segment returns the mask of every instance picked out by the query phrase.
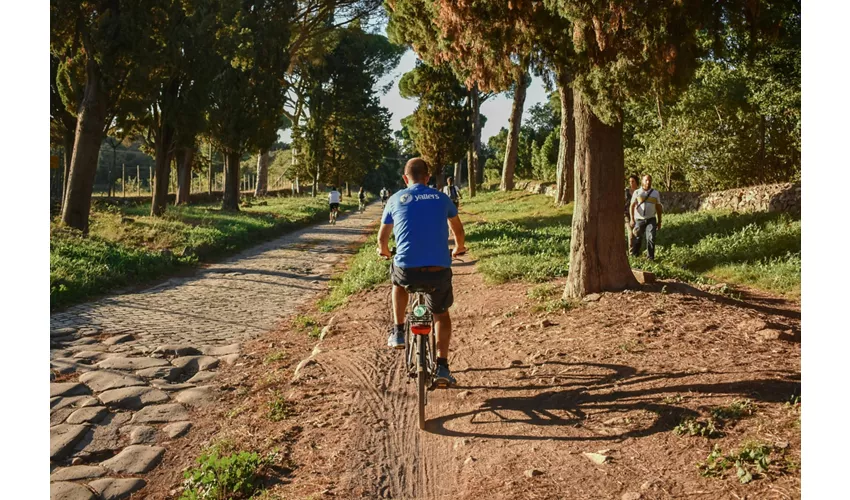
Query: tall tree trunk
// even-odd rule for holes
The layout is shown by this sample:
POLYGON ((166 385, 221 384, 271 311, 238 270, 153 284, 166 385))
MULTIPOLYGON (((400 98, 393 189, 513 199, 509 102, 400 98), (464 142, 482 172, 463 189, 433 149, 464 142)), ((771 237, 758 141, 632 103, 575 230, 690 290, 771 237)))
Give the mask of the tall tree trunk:
POLYGON ((475 144, 475 125, 478 118, 476 111, 476 99, 478 92, 476 83, 471 90, 469 95, 470 117, 471 122, 469 140, 467 151, 466 163, 467 167, 467 175, 469 179, 469 189, 470 197, 474 197, 476 190, 476 183, 475 170, 473 166, 473 159, 475 144))
POLYGON ((483 182, 483 168, 480 168, 479 162, 481 141, 480 106, 480 92, 477 84, 473 85, 472 102, 473 133, 472 146, 472 153, 467 167, 469 183, 470 197, 475 197, 477 185, 483 182))
POLYGON ((759 149, 758 153, 759 167, 759 174, 761 178, 761 182, 763 183, 767 182, 768 174, 767 176, 766 153, 766 120, 764 114, 759 114, 759 149))
POLYGON ((214 178, 213 157, 213 153, 212 146, 211 142, 209 143, 208 156, 209 165, 208 170, 208 194, 212 195, 213 190, 214 186, 214 178))
POLYGON ((565 205, 574 200, 574 180, 575 142, 576 136, 573 104, 573 91, 571 77, 562 69, 558 74, 558 86, 561 99, 561 120, 559 136, 560 140, 557 167, 557 188, 556 205, 565 205))
POLYGON ((266 195, 268 190, 268 175, 270 159, 269 151, 267 149, 263 149, 259 152, 257 164, 257 176, 255 194, 257 197, 266 195))
POLYGON ((312 180, 312 191, 311 196, 315 198, 317 196, 318 192, 318 186, 319 172, 317 171, 313 177, 312 180))
POLYGON ((240 183, 240 154, 237 152, 227 151, 224 155, 225 162, 224 167, 224 190, 223 195, 222 210, 239 211, 240 183))
POLYGON ((349 182, 345 182, 346 194, 347 197, 351 197, 352 196, 351 193, 350 184, 349 182))
POLYGON ((438 165, 434 167, 434 171, 432 172, 432 176, 435 180, 437 189, 441 191, 445 183, 445 178, 444 169, 445 161, 441 158, 434 162, 438 165))
POLYGON ((87 75, 84 94, 77 117, 77 122, 65 201, 62 212, 62 222, 87 234, 91 204, 91 199, 100 150, 107 118, 108 95, 106 89, 102 88, 103 83, 95 61, 88 61, 86 69, 87 75))
POLYGON ((194 147, 181 148, 178 158, 178 186, 175 205, 190 204, 191 184, 191 178, 192 167, 195 151, 194 147))
POLYGON ((474 145, 471 139, 469 146, 468 146, 466 162, 467 170, 467 176, 469 179, 469 187, 470 197, 474 196, 476 190, 475 181, 475 172, 472 166, 473 158, 473 153, 474 145))
POLYGON ((458 160, 455 164, 454 173, 453 178, 454 176, 454 184, 459 190, 462 183, 462 161, 458 160))
POLYGON ((107 197, 111 198, 113 195, 113 182, 112 175, 114 170, 115 164, 115 155, 113 149, 113 160, 112 165, 108 168, 107 173, 107 197))
POLYGON ((154 182, 152 195, 151 212, 151 216, 162 216, 166 210, 168 199, 172 150, 174 138, 174 129, 163 120, 157 133, 155 148, 154 182))
POLYGON ((295 111, 292 122, 292 130, 291 161, 292 172, 295 172, 295 179, 293 189, 293 195, 301 195, 298 171, 299 157, 300 152, 298 147, 301 139, 300 119, 302 115, 303 105, 303 99, 299 91, 296 104, 295 111))
POLYGON ((69 176, 75 138, 75 134, 73 130, 66 130, 63 136, 63 166, 62 189, 60 204, 60 214, 65 204, 69 176))
POLYGON ((605 124, 596 117, 580 92, 575 92, 575 105, 576 148, 575 175, 577 187, 571 234, 570 265, 564 296, 568 298, 579 298, 591 293, 606 291, 616 291, 636 286, 637 282, 629 266, 625 239, 622 228, 622 181, 624 173, 623 127, 621 122, 611 125, 605 124))
POLYGON ((514 94, 514 98, 510 120, 510 131, 507 139, 500 190, 507 191, 514 189, 514 175, 518 153, 518 145, 519 135, 526 93, 526 86, 529 75, 527 69, 527 58, 523 58, 522 63, 522 72, 517 79, 514 94))

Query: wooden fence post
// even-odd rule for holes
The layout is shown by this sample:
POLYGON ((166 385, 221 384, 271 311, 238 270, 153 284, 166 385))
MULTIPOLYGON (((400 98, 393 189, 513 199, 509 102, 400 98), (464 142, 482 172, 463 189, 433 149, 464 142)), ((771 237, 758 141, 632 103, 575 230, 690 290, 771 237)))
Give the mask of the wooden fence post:
POLYGON ((124 163, 122 163, 122 178, 121 182, 122 186, 122 198, 126 198, 126 191, 125 187, 126 181, 126 168, 124 163))
POLYGON ((137 196, 141 196, 141 192, 140 173, 140 167, 137 163, 136 172, 137 193, 137 196))

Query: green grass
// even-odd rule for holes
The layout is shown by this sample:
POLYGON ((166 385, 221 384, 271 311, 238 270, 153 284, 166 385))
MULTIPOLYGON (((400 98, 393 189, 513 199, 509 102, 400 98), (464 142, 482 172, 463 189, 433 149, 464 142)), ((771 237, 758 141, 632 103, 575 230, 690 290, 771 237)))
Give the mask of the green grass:
POLYGON ((723 433, 718 428, 718 423, 711 418, 704 420, 700 419, 688 418, 675 427, 673 432, 678 435, 700 436, 708 438, 713 438, 722 437, 723 433))
POLYGON ((273 422, 277 422, 293 416, 295 413, 292 404, 285 400, 284 396, 276 391, 273 395, 273 399, 267 404, 268 408, 267 419, 273 422))
MULTIPOLYGON (((801 234, 801 220, 787 214, 769 213, 734 213, 726 211, 707 211, 681 214, 668 214, 663 217, 663 228, 657 233, 656 262, 650 262, 642 257, 630 258, 632 267, 654 272, 660 278, 696 283, 723 282, 754 287, 792 297, 800 296, 801 234)), ((486 192, 464 201, 462 208, 467 226, 467 240, 472 252, 479 260, 478 268, 488 281, 496 283, 511 281, 544 282, 567 275, 569 268, 569 252, 572 206, 555 207, 549 197, 522 192, 486 192)))
MULTIPOLYGON (((312 222, 324 220, 328 211, 326 198, 268 198, 234 213, 221 211, 218 204, 197 205, 185 207, 169 207, 164 218, 149 217, 149 204, 121 207, 102 204, 94 207, 91 216, 89 237, 84 237, 77 232, 52 223, 50 249, 51 307, 66 306, 126 285, 140 283, 169 275, 181 268, 203 261, 232 254, 250 246, 312 222)), ((352 198, 343 198, 342 211, 356 210, 358 202, 352 198)))
POLYGON ((262 457, 256 453, 244 451, 227 455, 220 455, 216 449, 206 451, 196 460, 197 466, 184 472, 184 489, 181 495, 181 500, 193 500, 235 498, 250 498, 253 494, 262 489, 262 472, 275 460, 273 455, 262 457))
POLYGON ((354 257, 350 259, 346 270, 332 279, 330 285, 330 294, 318 303, 320 311, 329 312, 335 310, 346 302, 347 297, 361 290, 368 289, 389 279, 389 261, 382 260, 376 255, 377 234, 371 236, 354 257))
POLYGON ((704 462, 698 464, 699 473, 705 477, 714 477, 721 478, 725 476, 728 469, 735 468, 737 479, 744 484, 768 475, 768 473, 783 474, 793 469, 796 464, 784 457, 784 452, 772 445, 753 440, 743 442, 739 449, 727 455, 723 455, 721 450, 717 445, 704 462))
POLYGON ((554 278, 566 276, 568 271, 570 230, 572 207, 553 207, 551 198, 523 192, 488 192, 479 194, 471 200, 465 200, 462 206, 462 219, 466 218, 466 235, 471 251, 479 260, 478 268, 488 281, 496 283, 518 280, 533 282, 544 282, 554 278))

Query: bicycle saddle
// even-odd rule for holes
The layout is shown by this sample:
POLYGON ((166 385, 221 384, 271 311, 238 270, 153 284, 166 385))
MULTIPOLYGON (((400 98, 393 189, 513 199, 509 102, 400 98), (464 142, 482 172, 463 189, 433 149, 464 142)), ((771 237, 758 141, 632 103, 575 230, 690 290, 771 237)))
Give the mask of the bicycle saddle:
POLYGON ((412 293, 432 293, 436 292, 436 288, 432 286, 426 285, 408 285, 404 288, 409 292, 412 293))

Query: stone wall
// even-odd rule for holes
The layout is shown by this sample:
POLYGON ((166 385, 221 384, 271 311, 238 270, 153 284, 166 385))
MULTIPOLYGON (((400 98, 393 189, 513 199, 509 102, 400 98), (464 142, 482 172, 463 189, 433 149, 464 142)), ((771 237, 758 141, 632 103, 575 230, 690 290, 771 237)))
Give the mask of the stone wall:
POLYGON ((709 193, 660 193, 665 211, 673 213, 692 211, 720 209, 725 209, 740 212, 785 212, 795 214, 801 214, 801 183, 782 183, 776 184, 753 186, 709 193))
MULTIPOLYGON (((707 193, 679 192, 660 192, 665 213, 674 213, 718 209, 724 209, 742 212, 754 212, 758 211, 775 212, 785 212, 795 214, 801 214, 801 184, 797 182, 754 186, 707 193)), ((556 193, 556 185, 552 183, 542 183, 534 181, 523 181, 516 184, 516 188, 537 194, 543 194, 554 197, 556 193)))
POLYGON ((543 194, 548 196, 555 197, 557 192, 557 185, 554 183, 543 183, 536 181, 520 181, 515 184, 515 190, 524 190, 536 194, 543 194))

